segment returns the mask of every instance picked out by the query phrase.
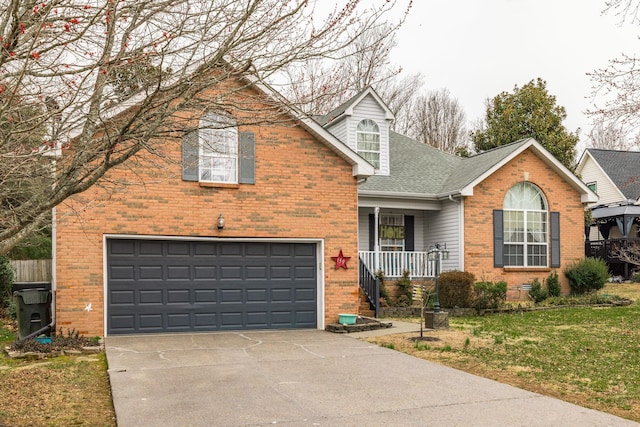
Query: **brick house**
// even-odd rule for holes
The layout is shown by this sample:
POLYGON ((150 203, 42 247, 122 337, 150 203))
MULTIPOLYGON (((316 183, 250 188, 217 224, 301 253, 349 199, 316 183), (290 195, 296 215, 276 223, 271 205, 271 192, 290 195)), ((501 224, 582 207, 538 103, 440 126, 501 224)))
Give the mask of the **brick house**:
MULTIPOLYGON (((393 277, 408 268, 414 277, 425 277, 434 273, 426 258, 429 245, 446 242, 450 255, 442 270, 471 270, 477 277, 502 278, 513 286, 543 276, 582 256, 583 204, 596 196, 534 140, 524 140, 466 159, 448 155, 389 130, 393 115, 372 88, 367 89, 330 114, 313 120, 283 106, 285 120, 249 125, 242 124, 241 111, 207 111, 203 114, 184 113, 200 130, 186 133, 177 141, 158 145, 164 164, 144 153, 110 172, 101 183, 59 205, 55 211, 54 238, 54 285, 57 328, 74 328, 83 334, 100 335, 272 328, 321 328, 337 320, 339 314, 359 311, 358 262, 393 277)), ((238 96, 279 98, 267 88, 256 84, 238 90, 238 96)), ((181 121, 165 125, 180 134, 181 121)))

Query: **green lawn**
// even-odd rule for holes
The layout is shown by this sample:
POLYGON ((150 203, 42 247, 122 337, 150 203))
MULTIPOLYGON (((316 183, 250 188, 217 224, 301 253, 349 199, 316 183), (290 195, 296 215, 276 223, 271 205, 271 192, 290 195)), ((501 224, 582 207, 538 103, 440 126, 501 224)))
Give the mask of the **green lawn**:
MULTIPOLYGON (((430 331, 426 334, 439 341, 415 342, 415 333, 370 340, 381 345, 392 345, 397 350, 533 391, 634 420, 640 422, 640 303, 636 302, 630 305, 619 307, 579 307, 477 317, 451 317, 449 331, 430 331)), ((602 292, 640 300, 640 284, 608 284, 602 292)))

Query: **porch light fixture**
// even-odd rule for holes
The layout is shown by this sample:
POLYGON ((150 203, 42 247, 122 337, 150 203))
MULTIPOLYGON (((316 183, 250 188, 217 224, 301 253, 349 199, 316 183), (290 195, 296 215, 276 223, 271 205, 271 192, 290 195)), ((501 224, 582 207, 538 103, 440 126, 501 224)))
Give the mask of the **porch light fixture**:
POLYGON ((446 242, 442 246, 438 243, 429 247, 428 252, 428 259, 436 262, 434 271, 435 279, 435 293, 434 312, 439 314, 440 310, 439 293, 438 278, 440 273, 441 267, 441 260, 449 260, 449 252, 446 247, 446 242))
POLYGON ((222 213, 220 213, 217 220, 217 227, 218 231, 222 231, 225 225, 225 220, 222 213))

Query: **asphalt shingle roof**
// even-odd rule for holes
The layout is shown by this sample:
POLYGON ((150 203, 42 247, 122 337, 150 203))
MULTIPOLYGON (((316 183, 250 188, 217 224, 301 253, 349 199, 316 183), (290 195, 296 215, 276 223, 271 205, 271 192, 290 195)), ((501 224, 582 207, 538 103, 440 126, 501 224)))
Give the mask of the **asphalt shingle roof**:
POLYGON ((390 131, 389 135, 390 165, 390 176, 384 176, 377 175, 368 178, 366 182, 360 185, 360 189, 364 191, 372 191, 390 193, 416 193, 428 195, 434 195, 438 193, 452 171, 456 169, 463 159, 419 142, 400 134, 390 131))
POLYGON ((368 178, 366 182, 360 185, 360 190, 365 192, 369 191, 394 194, 420 194, 433 197, 454 193, 462 189, 477 179, 529 141, 525 139, 484 152, 467 158, 463 158, 449 154, 400 134, 390 131, 390 176, 384 176, 377 175, 368 178))
POLYGON ((613 182, 623 194, 627 200, 637 200, 640 196, 640 152, 636 151, 630 151, 612 150, 589 148, 587 150, 613 182))

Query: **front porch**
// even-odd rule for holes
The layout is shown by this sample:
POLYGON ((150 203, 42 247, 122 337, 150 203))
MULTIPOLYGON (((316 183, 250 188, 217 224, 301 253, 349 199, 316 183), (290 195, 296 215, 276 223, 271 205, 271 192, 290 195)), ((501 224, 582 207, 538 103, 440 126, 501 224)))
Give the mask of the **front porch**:
POLYGON ((434 261, 428 259, 428 252, 414 251, 359 251, 359 258, 369 271, 375 274, 381 270, 386 278, 396 279, 401 277, 406 269, 409 273, 411 279, 435 277, 435 270, 434 261))

